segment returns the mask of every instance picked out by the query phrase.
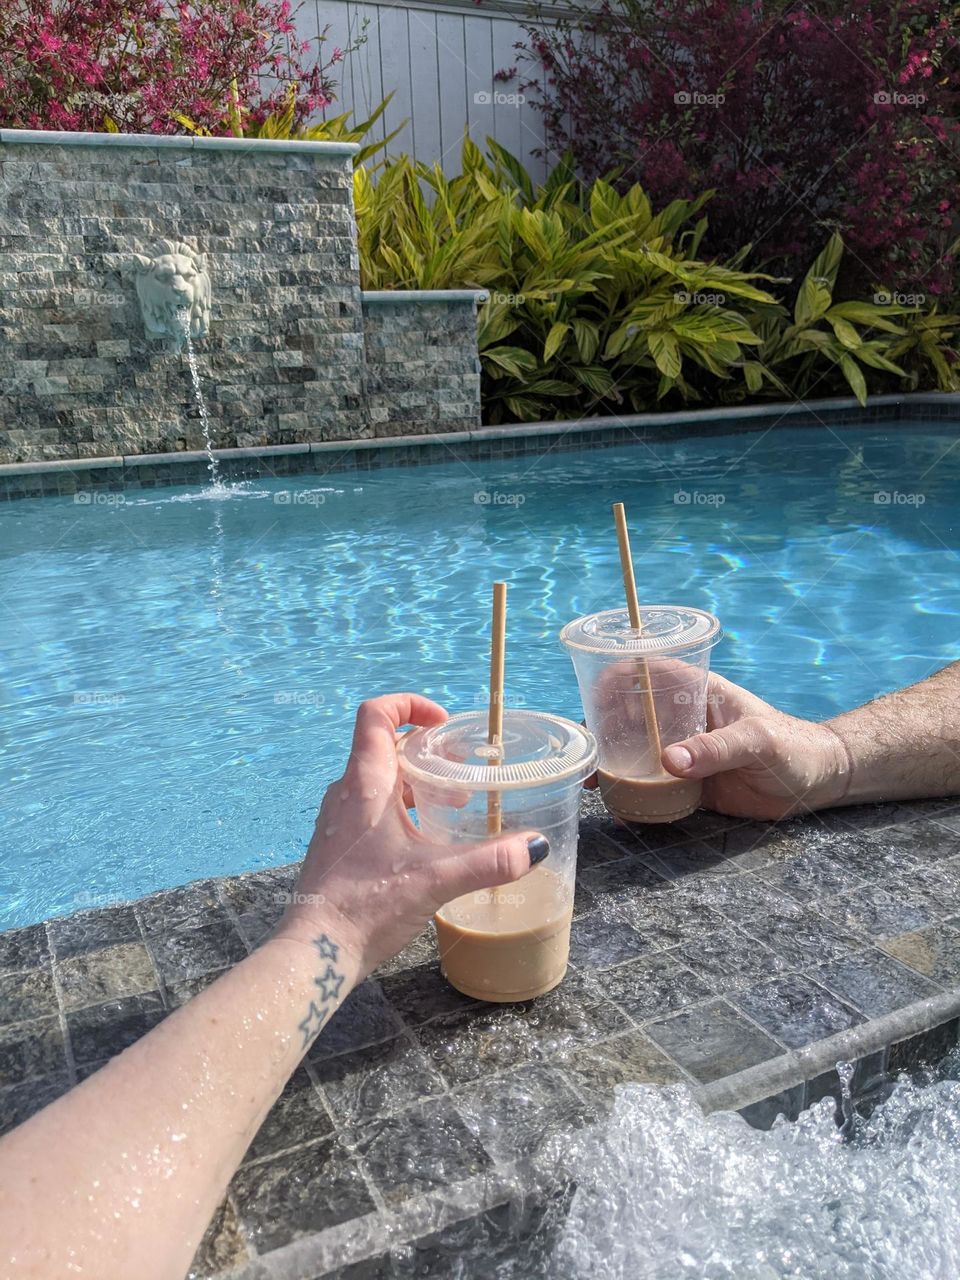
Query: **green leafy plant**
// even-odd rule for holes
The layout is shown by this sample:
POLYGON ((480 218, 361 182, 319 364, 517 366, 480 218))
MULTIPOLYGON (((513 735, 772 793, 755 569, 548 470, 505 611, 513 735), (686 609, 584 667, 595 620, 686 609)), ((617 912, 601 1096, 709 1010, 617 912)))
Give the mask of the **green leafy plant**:
POLYGON ((835 234, 804 276, 790 310, 779 295, 789 281, 745 270, 749 245, 725 264, 698 257, 707 222, 703 210, 711 194, 671 202, 657 214, 638 184, 621 193, 604 178, 582 186, 564 159, 539 187, 510 153, 488 138, 488 157, 465 137, 460 174, 453 178, 404 156, 386 161, 376 183, 361 167, 354 175, 362 281, 365 288, 482 288, 489 291, 478 318, 485 419, 491 423, 643 410, 668 403, 736 401, 824 394, 848 387, 863 404, 870 378, 882 388, 936 384, 946 390, 957 386, 954 359, 949 345, 960 318, 873 302, 833 301, 843 242, 835 234))

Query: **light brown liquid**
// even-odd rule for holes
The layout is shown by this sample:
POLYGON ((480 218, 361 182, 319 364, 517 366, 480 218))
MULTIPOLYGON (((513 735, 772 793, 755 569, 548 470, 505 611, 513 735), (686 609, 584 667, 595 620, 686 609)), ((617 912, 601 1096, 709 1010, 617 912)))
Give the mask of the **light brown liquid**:
POLYGON ((622 778, 600 769, 597 774, 604 803, 609 812, 627 822, 640 823, 667 823, 689 815, 699 807, 703 782, 698 779, 683 779, 670 777, 646 779, 622 778))
POLYGON ((562 980, 567 966, 572 910, 572 891, 559 876, 543 867, 535 867, 522 879, 504 887, 469 893, 444 906, 435 917, 442 970, 448 981, 462 993, 481 1000, 499 1002, 527 1000, 551 990, 562 980))

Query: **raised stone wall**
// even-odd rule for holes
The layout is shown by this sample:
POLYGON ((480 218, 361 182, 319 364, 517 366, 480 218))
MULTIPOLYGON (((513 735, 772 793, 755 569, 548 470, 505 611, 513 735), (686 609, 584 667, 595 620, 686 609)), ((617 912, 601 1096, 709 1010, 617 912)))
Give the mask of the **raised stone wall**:
POLYGON ((476 429, 480 423, 480 369, 477 351, 477 304, 482 294, 452 291, 448 294, 404 292, 366 292, 362 295, 366 358, 366 401, 375 436, 393 436, 476 429))
POLYGON ((152 255, 161 239, 183 240, 205 255, 214 295, 209 335, 196 345, 215 448, 247 448, 480 426, 473 301, 362 308, 352 194, 352 156, 356 148, 348 144, 35 133, 0 130, 0 462, 127 456, 193 450, 203 446, 186 359, 145 335, 135 284, 135 254, 152 255))

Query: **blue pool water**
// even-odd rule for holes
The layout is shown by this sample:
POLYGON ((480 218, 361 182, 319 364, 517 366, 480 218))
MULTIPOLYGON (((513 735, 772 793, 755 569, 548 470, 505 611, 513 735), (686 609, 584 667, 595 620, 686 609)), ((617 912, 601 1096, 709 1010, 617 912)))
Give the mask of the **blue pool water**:
POLYGON ((641 597, 702 606, 719 614, 727 635, 714 654, 716 668, 793 713, 820 718, 918 678, 958 657, 957 526, 960 456, 955 429, 902 424, 870 430, 786 430, 716 437, 505 461, 249 482, 222 501, 185 489, 12 503, 0 510, 0 597, 3 613, 0 773, 7 822, 0 868, 0 928, 202 877, 284 862, 302 855, 323 789, 342 769, 356 704, 365 696, 401 688, 416 688, 457 711, 486 703, 490 582, 509 581, 507 700, 578 717, 579 703, 571 666, 556 640, 561 624, 577 615, 622 603, 610 502, 628 503, 641 597))

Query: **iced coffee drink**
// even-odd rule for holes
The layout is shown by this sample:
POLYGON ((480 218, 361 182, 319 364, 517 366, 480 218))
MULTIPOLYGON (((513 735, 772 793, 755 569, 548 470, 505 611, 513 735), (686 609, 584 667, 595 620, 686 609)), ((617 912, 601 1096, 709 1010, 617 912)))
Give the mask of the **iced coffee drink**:
POLYGON ((612 610, 578 619, 564 627, 560 637, 574 662, 587 724, 596 736, 600 760, 598 779, 605 806, 615 816, 628 823, 666 823, 688 816, 700 805, 701 781, 674 777, 661 765, 662 748, 705 730, 710 652, 720 636, 720 622, 707 612, 677 605, 640 606, 641 630, 632 627, 627 609, 612 610))
POLYGON ((519 880, 507 885, 473 891, 443 906, 435 916, 442 970, 450 983, 466 995, 492 1002, 529 1000, 556 987, 566 972, 574 891, 580 793, 583 781, 596 767, 597 755, 592 734, 570 721, 537 712, 505 711, 498 763, 492 764, 485 716, 477 712, 456 716, 441 725, 408 733, 398 746, 401 769, 412 789, 420 828, 434 842, 456 846, 488 839, 489 796, 497 794, 502 831, 538 831, 549 840, 550 855, 519 880))

